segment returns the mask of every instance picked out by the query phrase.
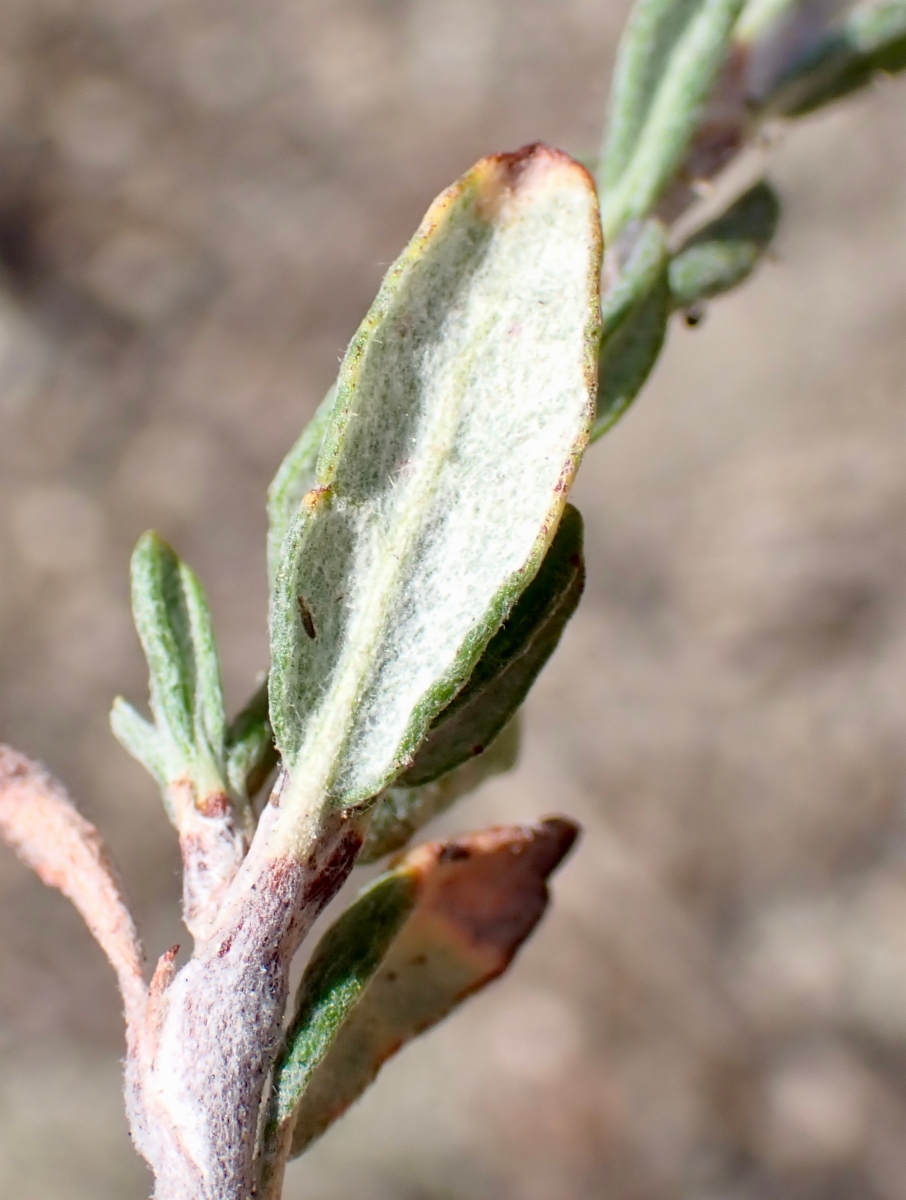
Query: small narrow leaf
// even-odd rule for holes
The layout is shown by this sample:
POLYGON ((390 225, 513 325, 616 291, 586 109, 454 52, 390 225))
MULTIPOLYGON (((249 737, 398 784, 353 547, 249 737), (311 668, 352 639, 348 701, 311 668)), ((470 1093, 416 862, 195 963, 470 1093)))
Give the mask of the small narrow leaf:
POLYGON ((161 785, 165 810, 179 834, 183 865, 183 919, 198 943, 210 935, 226 892, 244 858, 254 827, 254 814, 244 789, 230 789, 226 758, 226 727, 219 669, 211 619, 203 592, 195 575, 157 534, 149 532, 140 539, 132 559, 133 610, 149 667, 151 706, 156 725, 150 726, 122 700, 116 701, 111 716, 111 726, 126 748, 145 764, 161 785))
POLYGON ((256 691, 248 703, 231 724, 227 734, 227 769, 230 786, 236 794, 251 799, 258 793, 279 762, 269 718, 267 681, 265 680, 256 691))
POLYGON ((420 829, 463 797, 473 792, 488 779, 511 770, 518 760, 520 744, 520 721, 518 712, 484 751, 431 783, 416 787, 391 786, 380 798, 376 804, 363 847, 357 860, 357 865, 367 865, 403 849, 420 829))
POLYGON ((269 526, 267 548, 268 570, 271 588, 273 590, 286 536, 293 524, 305 496, 316 484, 316 469, 325 430, 336 393, 334 385, 329 390, 306 427, 281 465, 269 488, 267 509, 269 526))
POLYGON ((133 615, 148 664, 152 711, 161 731, 180 751, 185 760, 192 759, 195 748, 195 730, 194 709, 196 683, 191 631, 178 558, 173 549, 154 532, 148 532, 140 538, 133 553, 131 567, 133 615))
POLYGON ((286 541, 272 608, 271 721, 291 781, 282 800, 281 835, 293 843, 301 818, 324 804, 353 805, 377 795, 410 759, 436 713, 453 697, 543 560, 587 439, 595 391, 594 359, 599 317, 600 232, 594 188, 584 169, 560 152, 536 146, 483 160, 435 202, 412 242, 394 266, 344 359, 317 469, 318 486, 309 493, 286 541))
POLYGON ((226 724, 219 664, 210 612, 200 582, 188 566, 181 562, 179 572, 188 620, 195 679, 195 690, 193 708, 196 748, 201 752, 202 747, 218 766, 222 761, 226 734, 226 724))
POLYGON ((659 220, 649 219, 624 232, 616 247, 611 249, 605 274, 606 284, 602 298, 602 342, 613 335, 631 316, 645 298, 657 285, 663 273, 668 254, 666 229, 659 220))
POLYGON ((669 280, 673 305, 677 308, 686 308, 700 301, 730 290, 749 276, 773 238, 780 215, 780 204, 775 192, 766 182, 760 181, 735 201, 725 213, 698 232, 681 247, 670 263, 669 280))
POLYGON ((110 715, 111 729, 120 743, 155 779, 162 788, 166 788, 169 781, 178 775, 182 760, 171 752, 155 726, 144 718, 121 696, 114 700, 110 715))
POLYGON ((166 772, 165 785, 189 778, 201 797, 225 791, 225 719, 218 661, 211 620, 205 597, 196 576, 163 539, 151 531, 140 538, 132 557, 132 592, 135 621, 149 667, 149 688, 157 742, 149 734, 150 727, 120 700, 110 717, 116 734, 127 748, 160 780, 161 772, 166 772))
POLYGON ((906 68, 906 0, 876 0, 855 6, 840 26, 819 38, 791 63, 784 63, 783 73, 766 86, 766 94, 759 98, 762 115, 795 117, 805 115, 868 84, 880 73, 892 74, 906 68))
POLYGON ((750 44, 770 30, 788 11, 800 6, 800 0, 747 0, 734 31, 734 43, 745 45, 750 44))
POLYGON ((641 226, 632 244, 627 260, 602 300, 603 332, 599 354, 599 382, 596 417, 591 440, 596 440, 610 429, 625 412, 645 383, 663 347, 671 308, 668 274, 669 258, 665 229, 658 221, 650 220, 641 226))
POLYGON ((648 216, 669 184, 686 152, 727 53, 733 29, 744 0, 637 0, 620 47, 611 99, 611 113, 601 175, 603 228, 608 242, 631 220, 648 216))
MULTIPOLYGON (((295 1017, 285 1037, 275 1068, 265 1136, 265 1160, 284 1162, 291 1149, 297 1105, 337 1034, 365 992, 417 902, 419 885, 414 873, 399 870, 386 873, 370 885, 328 931, 317 946, 298 990, 295 1017)), ((264 1190, 269 1197, 275 1188, 264 1190)))
POLYGON ((578 831, 573 823, 553 817, 534 827, 492 829, 462 839, 419 846, 367 889, 323 938, 300 984, 295 1015, 276 1066, 267 1141, 277 1160, 291 1138, 291 1154, 298 1155, 356 1100, 388 1058, 414 1037, 434 1025, 467 997, 501 974, 538 922, 548 902, 547 879, 572 846, 578 831))
POLYGON ((463 689, 435 718, 411 765, 396 780, 403 787, 415 787, 430 783, 485 750, 517 711, 557 644, 580 599, 584 584, 583 529, 581 514, 568 504, 540 569, 498 631, 490 641, 463 689))
POLYGON ((699 0, 637 0, 631 11, 619 45, 608 104, 608 115, 604 144, 602 151, 599 183, 602 191, 615 186, 630 164, 645 126, 658 86, 664 75, 676 45, 699 6, 699 0))

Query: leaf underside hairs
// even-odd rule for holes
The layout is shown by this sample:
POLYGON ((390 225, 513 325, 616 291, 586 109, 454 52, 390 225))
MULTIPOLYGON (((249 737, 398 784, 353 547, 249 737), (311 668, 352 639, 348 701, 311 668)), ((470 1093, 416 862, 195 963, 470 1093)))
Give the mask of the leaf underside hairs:
POLYGON ((284 543, 272 608, 271 722, 290 781, 283 801, 288 823, 327 797, 334 806, 355 806, 385 788, 417 750, 431 721, 465 683, 483 650, 535 574, 554 535, 572 477, 588 438, 594 405, 600 251, 597 210, 590 178, 575 162, 542 146, 484 160, 435 202, 411 244, 393 267, 343 361, 318 460, 316 485, 307 495, 284 543))
POLYGON ((579 512, 568 504, 539 570, 483 652, 462 690, 434 719, 408 768, 397 779, 399 785, 414 787, 430 783, 485 751, 518 709, 543 666, 553 652, 568 621, 578 605, 584 584, 583 525, 579 512))
POLYGON ((98 834, 47 770, 0 745, 0 833, 21 858, 74 902, 117 972, 127 1024, 126 1098, 132 1136, 155 1173, 155 1200, 280 1200, 284 1169, 357 1100, 388 1058, 505 970, 546 909, 549 877, 572 848, 578 828, 563 817, 420 844, 396 859, 326 928, 287 1012, 295 951, 353 869, 403 850, 421 827, 519 758, 523 703, 577 607, 585 580, 584 523, 567 496, 588 442, 609 432, 639 396, 659 359, 673 317, 698 325, 709 302, 739 286, 769 256, 781 205, 768 180, 726 169, 774 123, 793 120, 906 66, 906 0, 870 0, 840 5, 793 0, 637 0, 620 43, 597 182, 569 155, 539 144, 484 158, 440 195, 389 272, 340 364, 336 380, 278 470, 266 500, 271 665, 238 715, 227 720, 212 618, 200 582, 174 548, 152 531, 139 539, 131 563, 133 613, 149 671, 149 716, 117 697, 110 718, 116 738, 157 780, 183 859, 183 916, 195 948, 179 970, 170 949, 145 982, 140 944, 123 891, 98 834))

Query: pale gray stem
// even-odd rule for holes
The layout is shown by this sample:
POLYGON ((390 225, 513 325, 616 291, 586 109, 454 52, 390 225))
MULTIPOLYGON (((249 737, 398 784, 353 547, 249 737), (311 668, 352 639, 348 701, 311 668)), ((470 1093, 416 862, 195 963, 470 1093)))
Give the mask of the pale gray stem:
POLYGON ((248 850, 249 841, 230 797, 221 792, 199 796, 191 780, 184 778, 170 784, 167 793, 179 833, 181 854, 183 862, 183 919, 196 941, 201 942, 207 937, 218 920, 220 908, 248 850))
POLYGON ((134 1136, 155 1174, 155 1200, 247 1200, 257 1194, 255 1149, 262 1099, 281 1032, 287 999, 290 962, 304 935, 350 872, 362 841, 361 824, 338 813, 326 818, 305 861, 267 857, 266 836, 260 839, 228 894, 217 926, 196 948, 193 959, 160 991, 156 1016, 149 1011, 149 1038, 134 1073, 139 1077, 133 1110, 134 1136))

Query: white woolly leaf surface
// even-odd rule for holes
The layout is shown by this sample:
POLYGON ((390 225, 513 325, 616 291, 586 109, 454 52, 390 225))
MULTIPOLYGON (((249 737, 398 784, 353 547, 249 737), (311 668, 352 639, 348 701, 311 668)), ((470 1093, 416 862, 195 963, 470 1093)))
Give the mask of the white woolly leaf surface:
POLYGON ((272 589, 280 565, 283 543, 306 494, 317 483, 316 470, 325 428, 335 399, 335 387, 331 387, 293 447, 282 463, 268 491, 268 538, 267 549, 269 580, 272 589))
POLYGON ((407 763, 432 719, 465 681, 475 661, 539 566, 554 531, 588 434, 594 409, 601 244, 597 200, 585 169, 560 152, 535 146, 483 160, 435 201, 409 246, 387 275, 375 303, 346 353, 318 465, 318 486, 309 493, 286 540, 272 608, 271 719, 291 780, 283 798, 286 829, 327 800, 347 806, 377 794, 407 763))

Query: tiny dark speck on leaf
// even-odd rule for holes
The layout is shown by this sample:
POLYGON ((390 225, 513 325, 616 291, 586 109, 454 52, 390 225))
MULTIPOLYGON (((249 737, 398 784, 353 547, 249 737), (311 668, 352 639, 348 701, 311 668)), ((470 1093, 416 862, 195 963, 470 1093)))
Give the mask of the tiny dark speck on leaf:
POLYGON ((686 310, 683 318, 685 323, 688 328, 696 328, 705 320, 705 310, 703 306, 695 305, 686 310))
POLYGON ((297 596, 297 602, 303 627, 307 636, 313 640, 316 638, 316 630, 312 614, 305 601, 302 596, 297 596))
POLYGON ((393 971, 387 972, 386 978, 387 982, 392 983, 396 981, 397 977, 397 973, 393 971))
POLYGON ((463 861, 471 858, 471 853, 468 847, 456 843, 452 843, 445 846, 440 852, 438 861, 442 863, 463 861))

